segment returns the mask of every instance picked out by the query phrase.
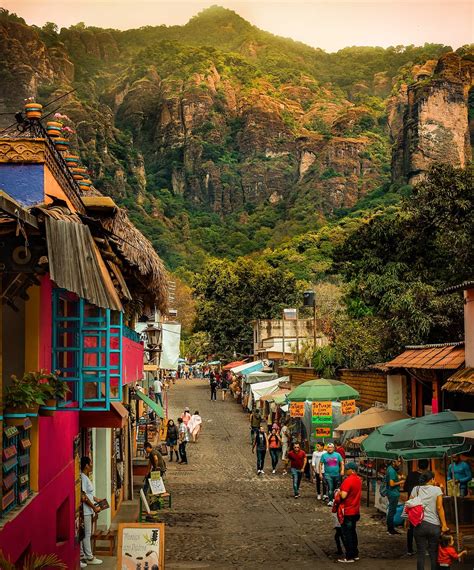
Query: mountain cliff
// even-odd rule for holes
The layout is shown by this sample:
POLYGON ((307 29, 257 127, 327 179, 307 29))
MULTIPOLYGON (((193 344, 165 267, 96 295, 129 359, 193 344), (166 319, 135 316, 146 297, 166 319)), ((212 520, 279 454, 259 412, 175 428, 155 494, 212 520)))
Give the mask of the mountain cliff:
POLYGON ((98 188, 129 209, 131 217, 148 236, 171 268, 181 265, 197 270, 207 254, 234 257, 247 254, 318 227, 338 212, 349 210, 374 192, 396 192, 397 184, 411 182, 439 157, 455 164, 465 164, 469 159, 468 112, 472 62, 467 51, 454 55, 448 47, 429 43, 419 48, 348 48, 332 54, 259 30, 229 10, 213 7, 197 15, 184 26, 162 26, 123 31, 92 28, 82 24, 59 30, 52 23, 40 28, 28 26, 21 18, 3 11, 0 15, 0 114, 3 124, 8 124, 27 96, 36 96, 43 104, 74 88, 72 93, 48 109, 68 114, 76 126, 76 142, 98 188))

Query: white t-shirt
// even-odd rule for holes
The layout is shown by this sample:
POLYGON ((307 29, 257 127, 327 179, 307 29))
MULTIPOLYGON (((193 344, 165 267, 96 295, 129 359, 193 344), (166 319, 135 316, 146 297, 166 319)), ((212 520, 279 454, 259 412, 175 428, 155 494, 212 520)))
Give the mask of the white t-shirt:
POLYGON ((287 426, 286 425, 282 427, 281 432, 281 439, 283 444, 288 444, 289 440, 288 431, 289 431, 287 426))
POLYGON ((161 393, 162 391, 162 384, 160 380, 158 379, 157 379, 153 382, 154 392, 157 393, 161 393))
POLYGON ((440 526, 440 521, 436 505, 438 496, 442 496, 442 492, 440 488, 432 485, 415 486, 409 498, 419 497, 424 507, 424 518, 423 520, 432 524, 440 526))
MULTIPOLYGON (((312 465, 316 471, 317 472, 319 472, 319 468, 322 455, 326 452, 324 450, 320 451, 315 451, 313 452, 312 457, 312 465)), ((324 465, 323 467, 323 473, 324 471, 324 465)))
MULTIPOLYGON (((86 495, 89 500, 94 504, 94 489, 91 481, 88 476, 81 472, 81 486, 82 490, 86 495)), ((93 510, 87 503, 83 502, 83 509, 84 515, 90 515, 95 514, 93 510)))

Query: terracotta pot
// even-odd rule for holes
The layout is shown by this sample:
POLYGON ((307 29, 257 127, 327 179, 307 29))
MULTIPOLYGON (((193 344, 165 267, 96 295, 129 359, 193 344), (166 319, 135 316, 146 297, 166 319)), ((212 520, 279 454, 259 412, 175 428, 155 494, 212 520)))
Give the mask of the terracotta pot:
POLYGON ((42 108, 43 108, 41 104, 34 102, 30 102, 32 103, 27 103, 24 108, 25 110, 25 114, 27 119, 41 119, 42 115, 42 108))
POLYGON ((57 137, 53 139, 53 141, 55 148, 59 151, 63 151, 68 150, 69 144, 70 146, 70 141, 62 137, 57 137))
POLYGON ((47 134, 51 137, 61 137, 62 131, 63 123, 54 121, 50 121, 46 123, 46 128, 47 134))
POLYGON ((80 181, 78 182, 80 190, 84 191, 88 191, 91 189, 92 185, 92 183, 90 182, 84 181, 80 181))
POLYGON ((74 167, 70 168, 70 170, 74 180, 81 180, 85 178, 83 173, 81 171, 85 169, 74 167))
POLYGON ((54 398, 50 400, 46 400, 44 406, 40 406, 39 411, 39 415, 42 416, 50 417, 54 416, 55 413, 57 409, 57 402, 54 398))

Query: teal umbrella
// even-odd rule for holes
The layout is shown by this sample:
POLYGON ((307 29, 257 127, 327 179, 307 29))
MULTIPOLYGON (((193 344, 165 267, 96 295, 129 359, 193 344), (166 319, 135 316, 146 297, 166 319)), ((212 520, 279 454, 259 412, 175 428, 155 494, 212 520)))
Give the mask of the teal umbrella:
POLYGON ((474 429, 474 413, 462 412, 444 411, 444 412, 411 419, 387 442, 387 450, 395 450, 443 446, 458 446, 464 443, 464 439, 454 434, 472 429, 474 429))
POLYGON ((365 439, 361 445, 361 449, 369 458, 386 459, 395 459, 400 458, 406 461, 418 460, 423 458, 428 459, 441 458, 448 455, 467 452, 470 448, 469 444, 449 445, 427 446, 422 448, 400 449, 389 449, 389 443, 403 431, 412 420, 410 419, 403 419, 386 425, 376 429, 365 439))
POLYGON ((290 402, 319 401, 335 401, 342 400, 359 399, 359 392, 350 386, 340 381, 329 379, 315 379, 306 382, 298 386, 289 393, 287 397, 290 402))

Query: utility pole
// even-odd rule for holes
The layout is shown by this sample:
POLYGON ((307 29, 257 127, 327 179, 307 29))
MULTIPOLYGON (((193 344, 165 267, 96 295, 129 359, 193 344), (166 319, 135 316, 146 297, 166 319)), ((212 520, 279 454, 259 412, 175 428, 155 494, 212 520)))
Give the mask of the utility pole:
POLYGON ((314 290, 308 290, 303 293, 303 305, 309 307, 313 306, 313 341, 314 345, 313 350, 314 352, 316 349, 317 333, 316 307, 316 294, 314 290))

